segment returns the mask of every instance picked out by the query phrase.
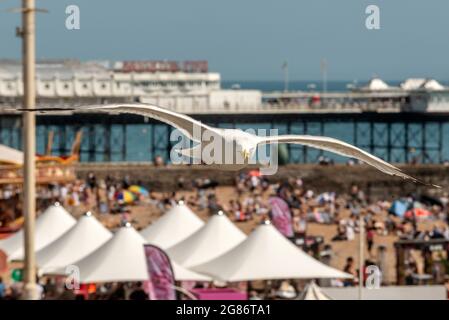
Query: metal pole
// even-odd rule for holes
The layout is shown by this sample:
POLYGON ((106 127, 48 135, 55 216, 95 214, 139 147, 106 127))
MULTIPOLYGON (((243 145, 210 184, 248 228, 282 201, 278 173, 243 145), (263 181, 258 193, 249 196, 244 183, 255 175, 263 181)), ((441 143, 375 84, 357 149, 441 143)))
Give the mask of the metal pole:
POLYGON ((285 61, 283 65, 284 75, 284 92, 288 92, 289 82, 288 65, 289 64, 285 61))
MULTIPOLYGON (((25 219, 24 224, 24 251, 25 255, 24 290, 24 299, 38 299, 36 284, 36 277, 34 241, 36 204, 35 193, 35 112, 24 112, 23 119, 24 145, 23 144, 24 156, 24 215, 25 219)), ((23 74, 24 96, 23 103, 25 109, 35 108, 36 97, 35 86, 35 0, 22 0, 22 36, 23 74)))
POLYGON ((362 213, 360 211, 359 216, 359 225, 360 229, 359 236, 359 277, 358 296, 359 300, 363 300, 363 290, 364 284, 363 286, 364 274, 363 270, 364 264, 364 250, 365 230, 364 221, 362 213))
POLYGON ((324 94, 327 93, 327 69, 328 65, 327 63, 327 59, 322 59, 321 63, 322 81, 322 90, 324 94))

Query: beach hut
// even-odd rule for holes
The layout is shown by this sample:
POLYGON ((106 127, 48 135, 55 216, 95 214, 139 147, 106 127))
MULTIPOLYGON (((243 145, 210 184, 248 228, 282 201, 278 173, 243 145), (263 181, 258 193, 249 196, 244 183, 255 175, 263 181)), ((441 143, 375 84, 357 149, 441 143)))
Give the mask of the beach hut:
POLYGON ((175 245, 182 241, 200 229, 205 223, 195 214, 181 201, 176 205, 174 206, 155 222, 150 225, 141 231, 140 233, 146 241, 150 244, 156 245, 162 249, 165 249, 175 245))
POLYGON ((298 296, 297 300, 334 300, 329 297, 329 296, 322 292, 321 288, 313 281, 311 281, 304 289, 304 291, 298 296))
POLYGON ((41 273, 50 273, 54 270, 68 266, 90 254, 102 245, 112 237, 111 232, 104 227, 97 219, 88 212, 78 220, 74 226, 58 239, 36 253, 36 261, 41 273))
MULTIPOLYGON (((76 221, 59 203, 55 203, 55 204, 46 209, 36 220, 35 233, 35 250, 38 251, 42 249, 60 237, 71 228, 75 225, 76 221)), ((8 257, 8 261, 17 260, 23 260, 24 256, 23 249, 23 238, 24 240, 23 228, 13 235, 6 239, 0 241, 0 250, 4 251, 8 257)))
POLYGON ((208 222, 200 229, 182 242, 166 250, 169 256, 175 261, 183 266, 189 268, 204 263, 217 257, 230 250, 243 241, 246 237, 244 233, 233 224, 223 212, 210 217, 208 222))
POLYGON ((267 221, 265 224, 259 226, 242 242, 231 250, 213 260, 191 268, 195 271, 209 275, 217 280, 231 282, 242 281, 280 279, 304 279, 327 278, 350 278, 353 276, 328 266, 315 259, 304 252, 286 238, 267 221))

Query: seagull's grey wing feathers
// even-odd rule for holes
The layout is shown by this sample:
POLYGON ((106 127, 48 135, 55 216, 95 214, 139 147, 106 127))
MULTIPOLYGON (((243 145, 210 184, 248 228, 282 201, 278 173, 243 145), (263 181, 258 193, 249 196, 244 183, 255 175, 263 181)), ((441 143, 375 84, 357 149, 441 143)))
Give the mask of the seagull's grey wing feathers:
POLYGON ((16 109, 19 111, 43 113, 54 113, 68 111, 95 111, 121 113, 128 113, 140 115, 161 121, 178 129, 191 140, 200 142, 204 131, 209 130, 215 132, 219 132, 214 128, 210 127, 186 115, 182 114, 151 104, 135 103, 137 104, 128 104, 124 103, 122 104, 94 105, 82 106, 74 108, 47 108, 25 109, 16 109))
MULTIPOLYGON (((259 137, 259 144, 264 144, 276 142, 279 143, 286 143, 299 144, 320 149, 360 160, 376 168, 381 171, 390 175, 397 176, 417 182, 425 184, 417 179, 404 173, 398 168, 371 154, 359 148, 337 139, 327 137, 304 135, 280 135, 282 136, 264 137, 259 137)), ((439 187, 434 185, 432 186, 439 187)))
POLYGON ((114 105, 91 106, 86 108, 90 110, 99 110, 123 113, 128 113, 140 115, 158 120, 168 124, 178 129, 191 140, 200 142, 204 131, 207 130, 215 131, 214 128, 208 126, 186 115, 182 114, 151 104, 118 104, 114 105))

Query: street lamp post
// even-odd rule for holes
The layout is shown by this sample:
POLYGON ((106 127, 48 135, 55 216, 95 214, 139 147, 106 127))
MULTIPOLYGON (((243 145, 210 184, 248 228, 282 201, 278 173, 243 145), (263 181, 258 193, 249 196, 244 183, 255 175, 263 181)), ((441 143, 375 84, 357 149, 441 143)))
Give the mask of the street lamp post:
MULTIPOLYGON (((24 154, 24 187, 23 191, 24 207, 23 205, 25 219, 24 224, 24 251, 25 255, 24 290, 24 298, 32 300, 37 299, 35 256, 35 246, 34 242, 35 238, 35 223, 36 205, 35 190, 36 186, 35 175, 35 112, 25 112, 23 115, 23 132, 24 142, 23 146, 24 154)), ((22 31, 21 29, 22 41, 23 75, 24 96, 23 99, 23 108, 28 109, 35 108, 36 97, 35 88, 35 0, 22 0, 22 31)))

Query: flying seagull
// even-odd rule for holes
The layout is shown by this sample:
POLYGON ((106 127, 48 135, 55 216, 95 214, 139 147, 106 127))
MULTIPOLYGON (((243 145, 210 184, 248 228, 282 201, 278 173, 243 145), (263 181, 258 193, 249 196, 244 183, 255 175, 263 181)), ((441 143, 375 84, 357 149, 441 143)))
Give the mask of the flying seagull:
MULTIPOLYGON (((221 157, 227 157, 225 147, 230 144, 235 146, 234 151, 230 156, 234 159, 238 156, 242 157, 244 161, 238 165, 232 163, 230 167, 239 169, 249 164, 249 160, 254 156, 259 145, 275 143, 287 143, 303 145, 331 152, 348 157, 357 159, 387 174, 427 185, 429 185, 403 172, 398 168, 379 158, 361 149, 340 140, 328 137, 305 135, 258 136, 238 129, 225 129, 208 126, 188 116, 151 104, 125 104, 98 105, 70 108, 47 108, 25 109, 15 109, 24 112, 55 113, 63 111, 87 111, 115 113, 126 113, 135 114, 155 119, 175 127, 189 139, 199 143, 193 148, 178 150, 182 155, 196 159, 204 150, 213 148, 219 151, 221 157)), ((225 169, 225 165, 220 164, 216 167, 225 169)))

